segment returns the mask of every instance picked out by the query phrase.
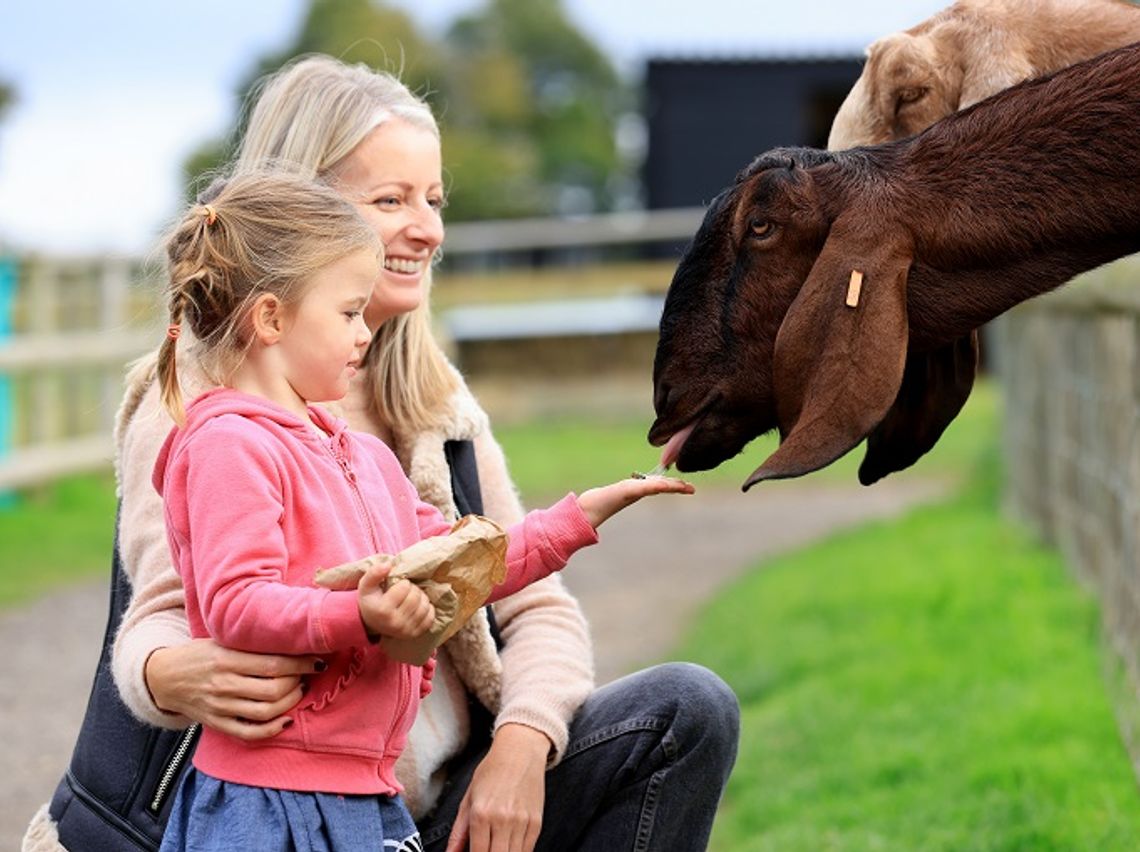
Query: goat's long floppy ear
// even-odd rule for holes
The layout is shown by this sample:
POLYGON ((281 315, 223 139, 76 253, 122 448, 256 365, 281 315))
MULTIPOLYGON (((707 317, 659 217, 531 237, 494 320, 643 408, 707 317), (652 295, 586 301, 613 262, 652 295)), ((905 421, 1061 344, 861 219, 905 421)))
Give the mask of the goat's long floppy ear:
POLYGON ((910 466, 933 447, 951 421, 956 417, 970 394, 976 373, 979 351, 976 331, 935 350, 908 355, 902 384, 895 400, 887 414, 868 436, 866 453, 859 470, 860 483, 870 485, 888 474, 910 466))
POLYGON ((1033 65, 1022 51, 1014 49, 995 49, 990 43, 981 43, 972 48, 970 57, 963 57, 962 63, 966 70, 962 79, 957 108, 964 109, 992 95, 1038 74, 1033 65))
POLYGON ((882 419, 894 401, 903 378, 908 338, 906 284, 911 258, 910 249, 888 239, 870 247, 866 230, 845 223, 842 217, 833 226, 822 251, 778 330, 773 359, 773 385, 782 444, 745 482, 744 489, 760 481, 800 476, 831 463, 861 442, 882 419), (854 281, 853 271, 861 273, 861 290, 854 281))

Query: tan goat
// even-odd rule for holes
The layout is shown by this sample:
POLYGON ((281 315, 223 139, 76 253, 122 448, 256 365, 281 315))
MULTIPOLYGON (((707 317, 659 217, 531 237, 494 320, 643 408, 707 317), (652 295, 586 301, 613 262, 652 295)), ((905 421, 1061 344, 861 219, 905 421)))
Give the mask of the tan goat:
POLYGON ((942 118, 1021 81, 1062 68, 1104 52, 1140 40, 1140 5, 1124 0, 960 0, 917 26, 879 38, 867 48, 864 70, 835 116, 827 146, 831 151, 884 142, 915 134, 942 118))

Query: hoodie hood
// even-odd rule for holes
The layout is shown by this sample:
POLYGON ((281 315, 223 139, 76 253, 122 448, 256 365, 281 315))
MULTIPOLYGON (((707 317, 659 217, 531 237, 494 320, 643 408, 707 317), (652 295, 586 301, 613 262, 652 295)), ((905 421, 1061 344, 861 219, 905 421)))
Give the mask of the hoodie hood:
POLYGON ((211 389, 196 398, 186 407, 186 421, 183 426, 172 429, 160 449, 153 472, 152 481, 158 493, 162 494, 166 470, 180 447, 194 436, 204 425, 221 416, 235 415, 259 422, 272 431, 284 431, 292 437, 312 446, 315 451, 322 452, 330 442, 337 454, 347 459, 350 445, 347 439, 347 424, 319 407, 309 406, 308 411, 312 420, 327 437, 323 437, 313 429, 311 424, 283 406, 261 397, 224 387, 211 389))

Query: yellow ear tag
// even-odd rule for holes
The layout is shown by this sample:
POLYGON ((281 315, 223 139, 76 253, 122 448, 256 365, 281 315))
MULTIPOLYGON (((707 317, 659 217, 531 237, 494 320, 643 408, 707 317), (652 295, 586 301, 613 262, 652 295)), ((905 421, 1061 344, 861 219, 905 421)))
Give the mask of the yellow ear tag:
POLYGON ((857 270, 853 270, 850 277, 845 304, 849 307, 854 308, 858 306, 861 290, 863 278, 863 273, 857 270))

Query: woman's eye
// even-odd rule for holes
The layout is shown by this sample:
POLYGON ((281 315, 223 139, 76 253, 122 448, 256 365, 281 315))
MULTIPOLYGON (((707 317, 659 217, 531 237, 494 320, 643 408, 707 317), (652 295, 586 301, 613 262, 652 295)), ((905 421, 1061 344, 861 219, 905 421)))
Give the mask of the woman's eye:
POLYGON ((766 237, 772 232, 772 225, 769 221, 760 219, 752 219, 749 224, 750 229, 753 235, 757 237, 766 237))
POLYGON ((447 205, 446 199, 441 197, 437 197, 435 198, 429 198, 428 201, 429 206, 438 211, 443 210, 447 205))
POLYGON ((377 206, 386 207, 392 207, 400 205, 400 199, 395 196, 386 196, 375 200, 373 204, 377 206))
POLYGON ((362 311, 358 310, 345 311, 345 316, 350 320, 354 320, 362 315, 362 311))

